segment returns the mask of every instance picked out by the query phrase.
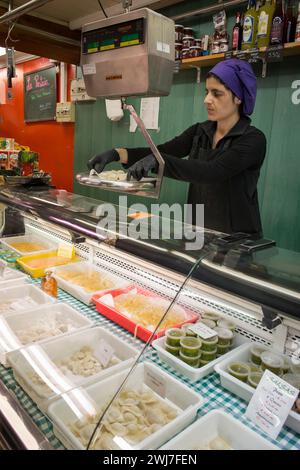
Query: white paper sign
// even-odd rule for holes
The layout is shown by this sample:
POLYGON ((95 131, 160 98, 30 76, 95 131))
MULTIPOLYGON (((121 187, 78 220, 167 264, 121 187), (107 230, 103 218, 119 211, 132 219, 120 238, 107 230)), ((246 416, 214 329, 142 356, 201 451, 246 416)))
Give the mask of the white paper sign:
POLYGON ((95 350, 95 357, 99 360, 103 367, 107 367, 114 353, 114 350, 105 340, 101 339, 95 350))
POLYGON ((85 75, 89 75, 96 74, 96 66, 93 62, 93 64, 84 64, 82 67, 84 76, 85 75))
POLYGON ((159 128, 158 125, 160 98, 158 97, 154 97, 150 98, 142 98, 141 101, 140 116, 145 125, 146 129, 152 129, 156 130, 159 128))
POLYGON ((298 396, 299 391, 288 383, 270 371, 266 370, 250 402, 246 411, 246 416, 252 420, 254 424, 260 428, 272 438, 276 439, 281 430, 294 403, 298 396))
POLYGON ((188 329, 195 333, 200 337, 203 339, 208 339, 216 336, 217 334, 217 332, 209 327, 203 323, 199 322, 199 323, 189 326, 188 329))
POLYGON ((145 384, 149 386, 156 393, 163 398, 165 398, 166 394, 166 384, 164 380, 153 372, 153 371, 146 369, 145 372, 145 384))

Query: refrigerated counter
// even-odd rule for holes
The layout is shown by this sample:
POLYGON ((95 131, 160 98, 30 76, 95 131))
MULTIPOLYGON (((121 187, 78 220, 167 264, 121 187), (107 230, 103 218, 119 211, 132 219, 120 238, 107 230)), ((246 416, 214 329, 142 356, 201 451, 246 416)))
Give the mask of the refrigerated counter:
MULTIPOLYGON (((300 344, 299 321, 300 285, 299 254, 280 249, 272 244, 261 246, 258 241, 250 242, 242 235, 233 239, 227 235, 186 226, 183 239, 176 239, 180 222, 173 222, 171 233, 167 231, 162 218, 157 216, 155 240, 149 239, 149 217, 138 226, 144 237, 137 240, 130 236, 128 228, 133 218, 117 217, 117 226, 98 224, 104 217, 100 209, 103 202, 57 190, 26 191, 22 189, 3 188, 0 192, 0 202, 6 206, 2 235, 11 236, 29 232, 59 242, 71 242, 75 244, 76 254, 84 260, 121 278, 131 285, 138 286, 164 298, 168 305, 194 313, 216 312, 223 318, 234 322, 237 335, 235 348, 243 347, 244 342, 254 341, 297 359, 300 344), (195 250, 187 246, 196 231, 204 243, 195 250)), ((197 410, 200 417, 215 407, 225 406, 233 416, 249 425, 244 419, 245 403, 221 387, 218 376, 209 364, 204 373, 185 375, 185 369, 160 351, 160 338, 155 339, 156 349, 139 339, 139 330, 129 333, 123 325, 114 321, 100 307, 100 313, 91 305, 85 305, 64 290, 60 290, 59 300, 70 305, 92 321, 93 336, 99 327, 113 334, 137 351, 135 362, 129 366, 128 380, 130 384, 146 380, 153 385, 153 376, 160 375, 168 401, 173 403, 174 421, 175 427, 170 424, 168 433, 158 430, 156 436, 143 439, 145 448, 158 448, 173 437, 175 432, 188 426, 196 417, 197 410), (186 397, 180 403, 169 392, 176 389, 176 395, 186 397)), ((1 381, 11 400, 16 400, 23 412, 30 413, 32 420, 42 432, 40 439, 42 449, 46 442, 55 448, 92 448, 93 442, 99 442, 107 431, 97 409, 97 420, 90 423, 97 430, 83 439, 75 439, 67 423, 94 409, 100 381, 80 383, 68 379, 50 384, 51 394, 41 399, 20 373, 16 375, 16 370, 27 370, 30 377, 37 373, 36 356, 41 354, 49 356, 53 348, 46 342, 44 346, 38 345, 38 350, 27 345, 11 347, 6 351, 10 368, 1 367, 1 381), (66 421, 62 423, 58 416, 67 416, 66 421)), ((298 422, 293 416, 292 427, 284 427, 274 444, 282 448, 300 448, 298 422)), ((118 404, 119 395, 116 391, 126 377, 119 371, 118 380, 108 376, 104 379, 112 392, 102 407, 118 404)), ((43 386, 49 387, 49 376, 44 376, 42 371, 39 375, 43 386)), ((16 437, 11 447, 21 447, 16 437)), ((123 209, 115 207, 117 216, 123 209)), ((14 426, 6 422, 6 430, 14 426)), ((63 336, 59 344, 66 344, 63 336)), ((166 320, 168 307, 163 315, 166 320)))

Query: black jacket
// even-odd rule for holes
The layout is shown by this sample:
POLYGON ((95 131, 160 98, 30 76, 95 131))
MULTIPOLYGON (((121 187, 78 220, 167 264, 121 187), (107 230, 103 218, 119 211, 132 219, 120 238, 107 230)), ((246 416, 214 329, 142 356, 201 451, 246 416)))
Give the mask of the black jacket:
MULTIPOLYGON (((211 229, 227 233, 242 231, 255 236, 260 236, 262 232, 257 193, 257 183, 260 171, 266 152, 266 139, 262 132, 251 125, 251 120, 246 117, 241 117, 237 124, 218 143, 216 149, 212 149, 213 138, 217 123, 210 121, 193 125, 180 135, 166 143, 158 146, 165 161, 165 176, 191 183, 189 191, 188 202, 193 204, 196 211, 196 204, 204 204, 205 227, 211 229), (188 159, 182 159, 188 155, 188 159)), ((128 167, 152 152, 147 148, 128 149, 128 167)), ((195 211, 192 222, 195 223, 195 211)))

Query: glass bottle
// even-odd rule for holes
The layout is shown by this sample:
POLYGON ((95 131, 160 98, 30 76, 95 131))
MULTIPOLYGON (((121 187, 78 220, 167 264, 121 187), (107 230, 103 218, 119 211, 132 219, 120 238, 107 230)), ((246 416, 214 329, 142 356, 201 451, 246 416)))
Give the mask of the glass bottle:
POLYGON ((238 12, 236 14, 236 22, 233 28, 232 35, 232 49, 233 51, 237 51, 241 49, 242 40, 243 32, 243 28, 241 24, 241 14, 242 13, 238 12))
POLYGON ((283 0, 277 0, 276 3, 276 8, 273 16, 271 28, 270 39, 270 44, 273 45, 279 45, 283 43, 283 36, 285 17, 284 9, 283 0))
POLYGON ((51 271, 47 271, 45 275, 42 279, 41 284, 41 289, 46 293, 54 297, 57 297, 58 290, 57 287, 57 283, 56 279, 52 276, 52 272, 51 271))
POLYGON ((299 1, 298 8, 297 22, 296 26, 295 41, 298 42, 300 42, 300 3, 299 1))
POLYGON ((295 38, 297 20, 296 7, 294 0, 289 0, 287 6, 287 8, 285 18, 284 27, 283 42, 285 43, 294 42, 295 38))
POLYGON ((266 0, 264 5, 260 6, 259 15, 257 35, 257 44, 258 48, 265 47, 269 46, 272 21, 274 15, 276 4, 270 0, 266 0))
POLYGON ((249 0, 247 10, 244 17, 243 28, 242 50, 246 50, 254 47, 255 43, 256 34, 258 21, 258 15, 256 9, 256 0, 249 0))

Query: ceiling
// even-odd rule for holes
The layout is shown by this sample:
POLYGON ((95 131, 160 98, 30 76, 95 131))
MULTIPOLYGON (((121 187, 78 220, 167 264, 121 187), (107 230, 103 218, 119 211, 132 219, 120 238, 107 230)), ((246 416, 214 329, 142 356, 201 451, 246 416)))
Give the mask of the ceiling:
MULTIPOLYGON (((81 26, 86 23, 100 19, 105 17, 99 5, 98 0, 49 0, 46 4, 30 12, 19 17, 11 34, 11 38, 18 42, 14 43, 8 41, 8 45, 14 46, 18 50, 30 54, 46 57, 60 61, 75 64, 79 64, 80 58, 80 37, 81 26)), ((132 0, 132 9, 136 9, 144 7, 148 7, 155 10, 178 3, 180 3, 184 0, 132 0)), ((108 17, 123 13, 122 0, 101 0, 102 5, 108 17)), ((8 23, 0 23, 0 46, 5 47, 5 42, 7 38, 8 27, 8 23)), ((8 1, 0 1, 0 16, 4 14, 8 11, 8 1)), ((26 4, 30 0, 13 0, 13 8, 26 4)))

